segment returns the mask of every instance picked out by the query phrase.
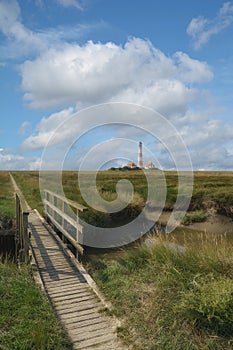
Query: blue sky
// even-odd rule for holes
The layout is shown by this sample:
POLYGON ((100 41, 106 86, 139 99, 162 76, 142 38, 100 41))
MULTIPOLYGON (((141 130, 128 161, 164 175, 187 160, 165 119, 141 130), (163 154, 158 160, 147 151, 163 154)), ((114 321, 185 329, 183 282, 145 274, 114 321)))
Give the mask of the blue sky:
MULTIPOLYGON (((146 0, 142 1, 124 0, 49 0, 0 0, 0 40, 1 44, 0 57, 1 96, 0 105, 1 114, 0 137, 0 169, 39 169, 41 157, 49 139, 62 122, 66 132, 61 136, 58 131, 55 144, 49 146, 55 148, 55 153, 59 158, 59 149, 68 144, 72 127, 69 123, 69 118, 75 113, 85 108, 100 104, 117 102, 138 104, 156 110, 174 126, 182 137, 191 157, 194 169, 219 170, 233 170, 233 47, 232 43, 233 31, 233 1, 209 0, 146 0)), ((136 128, 130 130, 110 125, 88 132, 73 146, 65 163, 67 168, 78 168, 82 158, 93 146, 106 141, 106 152, 116 160, 111 163, 119 166, 125 157, 124 143, 119 143, 118 152, 113 152, 110 142, 113 138, 130 139, 136 142, 141 138, 146 151, 152 152, 163 169, 170 169, 174 167, 169 156, 169 152, 164 152, 164 147, 147 135, 138 132, 136 128)), ((126 154, 129 160, 137 161, 137 146, 126 154)), ((175 152, 175 146, 170 152, 175 152)), ((79 127, 77 123, 77 136, 79 127)))

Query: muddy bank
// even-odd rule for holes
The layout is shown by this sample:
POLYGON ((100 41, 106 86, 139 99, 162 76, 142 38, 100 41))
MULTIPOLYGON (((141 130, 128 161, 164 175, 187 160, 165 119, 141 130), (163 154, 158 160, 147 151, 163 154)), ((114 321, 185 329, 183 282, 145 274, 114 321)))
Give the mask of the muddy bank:
MULTIPOLYGON (((198 222, 187 225, 180 225, 170 234, 170 238, 174 239, 178 244, 185 245, 189 244, 198 246, 203 240, 211 240, 215 241, 223 238, 233 246, 233 220, 226 216, 218 214, 214 214, 208 216, 206 221, 202 222, 198 222)), ((170 216, 170 212, 163 212, 159 220, 159 224, 166 227, 166 223, 167 223, 170 216)))
MULTIPOLYGON (((213 214, 208 216, 206 221, 202 222, 198 222, 187 225, 179 225, 179 228, 197 231, 201 231, 209 233, 217 233, 219 234, 232 233, 233 236, 233 222, 232 218, 229 217, 224 215, 217 214, 213 214)), ((160 225, 165 226, 166 226, 167 223, 171 214, 170 212, 163 212, 160 217, 158 221, 160 225)))
MULTIPOLYGON (((229 217, 223 215, 217 214, 214 215, 209 217, 208 217, 206 221, 205 222, 193 223, 187 226, 190 229, 197 231, 205 231, 208 233, 216 233, 220 234, 231 233, 233 234, 233 220, 229 217)), ((186 227, 184 226, 182 225, 182 227, 186 227)))

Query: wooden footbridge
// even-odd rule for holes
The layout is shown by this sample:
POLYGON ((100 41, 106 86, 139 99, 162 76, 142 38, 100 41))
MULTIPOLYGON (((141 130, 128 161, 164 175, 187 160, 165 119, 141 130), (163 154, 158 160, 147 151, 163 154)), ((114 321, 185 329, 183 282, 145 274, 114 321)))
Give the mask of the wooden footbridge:
MULTIPOLYGON (((98 290, 94 282, 83 267, 69 251, 64 244, 36 210, 32 210, 28 205, 14 180, 11 175, 12 182, 16 193, 17 219, 18 225, 22 232, 19 241, 21 248, 23 244, 27 244, 27 239, 30 235, 29 245, 36 263, 37 268, 44 288, 62 325, 68 333, 73 345, 73 350, 91 349, 92 350, 126 350, 117 337, 116 331, 119 324, 115 318, 108 316, 103 312, 107 306, 101 294, 98 290)), ((27 253, 22 254, 27 261, 27 253)), ((76 225, 79 230, 81 226, 76 225)))

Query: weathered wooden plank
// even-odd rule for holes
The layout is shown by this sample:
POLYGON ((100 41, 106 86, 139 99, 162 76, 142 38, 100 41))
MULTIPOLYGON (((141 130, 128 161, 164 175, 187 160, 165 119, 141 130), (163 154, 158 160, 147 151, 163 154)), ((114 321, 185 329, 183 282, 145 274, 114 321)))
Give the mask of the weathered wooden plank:
POLYGON ((41 256, 45 256, 43 255, 48 256, 48 255, 52 256, 55 255, 60 256, 60 254, 59 247, 53 247, 52 249, 48 249, 45 247, 41 248, 43 247, 39 248, 39 255, 41 256))
MULTIPOLYGON (((81 327, 79 323, 78 327, 77 329, 77 324, 72 324, 66 325, 65 323, 65 329, 69 330, 71 333, 72 335, 72 332, 75 332, 75 334, 79 334, 83 333, 85 335, 85 339, 88 339, 90 333, 91 334, 94 336, 98 336, 101 334, 107 334, 109 329, 110 332, 110 325, 106 322, 95 322, 97 323, 88 324, 86 323, 85 325, 81 327)), ((111 330, 114 331, 114 329, 111 330)))
POLYGON ((67 302, 66 300, 62 301, 58 301, 58 302, 54 300, 52 301, 57 311, 58 310, 60 313, 63 309, 64 310, 69 312, 71 309, 72 311, 79 310, 95 306, 100 306, 98 301, 95 299, 95 295, 94 297, 85 298, 82 300, 75 300, 77 301, 72 300, 67 302))
POLYGON ((66 306, 64 307, 62 307, 62 305, 58 307, 57 305, 56 310, 59 315, 65 314, 69 314, 82 311, 85 310, 93 309, 98 310, 100 309, 100 307, 99 303, 96 302, 94 303, 81 302, 70 308, 66 306))
POLYGON ((58 255, 59 253, 59 256, 61 252, 60 251, 60 247, 58 246, 53 245, 53 246, 48 247, 44 245, 40 247, 40 255, 44 255, 44 254, 48 255, 48 253, 50 253, 49 255, 54 255, 54 254, 58 255))
POLYGON ((53 264, 57 263, 55 264, 59 263, 60 264, 68 262, 69 261, 65 261, 63 257, 58 257, 55 259, 51 257, 47 256, 49 257, 41 257, 38 253, 36 260, 41 263, 49 263, 53 264))
POLYGON ((44 249, 44 251, 42 251, 42 249, 38 251, 37 249, 34 249, 37 254, 38 258, 42 260, 50 259, 48 260, 53 261, 62 260, 64 262, 68 261, 60 254, 59 250, 50 252, 49 250, 44 249))
POLYGON ((45 259, 48 258, 51 260, 52 259, 60 258, 60 254, 59 250, 51 252, 47 251, 49 250, 44 250, 44 252, 42 251, 40 251, 39 255, 42 259, 45 258, 45 259))
POLYGON ((55 261, 45 261, 36 259, 36 261, 40 264, 40 268, 45 270, 46 269, 51 269, 56 268, 56 265, 58 269, 61 270, 64 268, 69 268, 70 266, 67 262, 65 263, 61 262, 63 261, 58 261, 58 265, 57 266, 55 261))
POLYGON ((78 276, 74 273, 74 271, 68 269, 68 270, 61 271, 61 269, 59 272, 55 270, 51 270, 51 274, 49 271, 41 271, 41 275, 46 278, 47 278, 53 275, 54 274, 58 275, 63 279, 68 279, 72 278, 79 281, 79 280, 78 276))
MULTIPOLYGON (((83 320, 91 319, 100 315, 99 311, 100 311, 99 305, 96 306, 88 309, 86 309, 80 310, 70 311, 66 313, 61 313, 61 319, 65 322, 68 320, 72 320, 77 319, 78 321, 83 320)), ((57 310, 58 317, 60 315, 59 310, 57 310)))
POLYGON ((41 275, 46 278, 47 277, 52 277, 53 275, 54 274, 59 275, 65 279, 71 277, 76 277, 75 272, 69 267, 65 268, 67 269, 61 269, 57 270, 53 268, 49 269, 48 269, 41 271, 41 275))
POLYGON ((44 279, 46 280, 53 279, 53 276, 60 276, 58 277, 62 280, 65 280, 74 277, 76 277, 73 271, 69 269, 67 270, 61 270, 55 271, 57 270, 46 271, 42 271, 41 274, 43 278, 44 279))
POLYGON ((68 276, 72 277, 76 279, 78 277, 74 275, 73 274, 72 269, 71 271, 69 267, 70 266, 68 266, 64 268, 61 265, 59 269, 57 270, 53 268, 55 267, 51 266, 51 267, 46 266, 42 266, 43 270, 41 271, 41 275, 46 277, 47 275, 51 276, 55 273, 60 274, 58 275, 63 275, 68 277, 68 276))
MULTIPOLYGON (((106 321, 92 321, 90 325, 90 320, 88 320, 84 322, 67 323, 69 324, 64 323, 66 329, 74 331, 86 332, 92 332, 105 329, 104 330, 106 331, 106 329, 110 330, 110 326, 108 322, 106 321)), ((112 329, 114 332, 114 327, 112 329)))
POLYGON ((42 278, 46 286, 53 285, 60 286, 64 284, 76 283, 77 281, 76 277, 75 280, 72 276, 68 277, 62 277, 59 275, 52 275, 51 277, 47 277, 43 278, 42 276, 42 278))
POLYGON ((87 291, 87 292, 92 291, 90 287, 85 285, 85 283, 80 283, 78 284, 73 284, 58 286, 59 287, 53 286, 48 286, 49 290, 49 294, 50 292, 52 295, 69 293, 70 291, 71 293, 74 291, 80 292, 87 291))
POLYGON ((53 302, 56 307, 58 307, 62 306, 66 307, 67 304, 69 307, 73 307, 74 303, 76 307, 77 301, 80 306, 80 303, 85 302, 83 301, 88 301, 89 303, 93 300, 95 300, 95 296, 92 295, 94 294, 86 294, 82 296, 76 295, 69 296, 61 298, 53 298, 53 302))
POLYGON ((104 323, 106 326, 106 328, 109 324, 109 322, 104 318, 98 315, 97 316, 95 312, 94 314, 89 314, 90 317, 85 318, 81 319, 80 317, 70 318, 64 320, 64 324, 65 326, 69 325, 69 329, 71 329, 75 327, 77 328, 77 327, 79 328, 91 325, 95 325, 97 323, 104 323))
MULTIPOLYGON (((91 349, 93 349, 93 346, 97 345, 98 344, 103 344, 108 342, 113 341, 113 335, 110 333, 106 334, 102 334, 98 337, 96 337, 88 339, 89 338, 83 339, 82 340, 77 336, 75 336, 75 333, 71 333, 72 338, 73 336, 74 341, 74 345, 73 349, 78 350, 83 349, 88 347, 92 347, 91 349)), ((115 347, 113 347, 112 350, 114 349, 118 349, 115 347)), ((106 348, 104 347, 103 347, 103 350, 106 348)))
POLYGON ((95 343, 97 344, 100 342, 102 342, 104 337, 107 340, 113 339, 113 337, 109 338, 111 339, 108 338, 110 332, 110 327, 103 327, 92 329, 87 327, 85 328, 84 326, 84 329, 73 329, 69 330, 69 332, 72 337, 74 341, 82 341, 94 339, 96 340, 95 343), (99 338, 101 338, 101 341, 100 340, 99 338))
POLYGON ((74 276, 73 273, 73 271, 68 266, 65 268, 61 268, 57 270, 52 267, 43 267, 43 270, 41 272, 41 276, 46 277, 50 276, 50 277, 54 275, 54 274, 62 276, 74 276))
POLYGON ((32 246, 33 246, 40 251, 42 251, 44 249, 46 250, 48 248, 57 248, 59 251, 60 247, 57 245, 53 243, 55 242, 46 242, 40 243, 31 241, 33 242, 31 242, 32 246))
MULTIPOLYGON (((111 350, 116 349, 116 343, 112 341, 107 341, 109 342, 106 342, 95 345, 81 347, 79 343, 78 347, 73 347, 73 350, 111 350)), ((121 350, 120 343, 117 348, 119 350, 121 350)))
MULTIPOLYGON (((65 286, 72 285, 77 282, 78 279, 75 277, 69 277, 71 278, 66 278, 66 280, 55 281, 51 281, 51 283, 49 283, 49 280, 47 284, 47 287, 59 288, 57 287, 61 286, 65 286)), ((85 286, 85 282, 80 282, 83 283, 85 286)))
POLYGON ((40 262, 41 270, 44 269, 56 268, 57 267, 59 269, 67 268, 68 267, 72 267, 67 261, 62 263, 62 262, 57 261, 56 265, 52 262, 47 262, 47 263, 43 261, 40 262))
POLYGON ((74 290, 78 292, 81 291, 79 292, 87 291, 87 292, 92 289, 86 287, 86 285, 78 284, 79 285, 73 284, 67 284, 69 285, 61 286, 53 286, 55 287, 50 286, 46 287, 48 288, 48 293, 53 296, 54 295, 66 293, 69 291, 73 292, 72 291, 74 290))
POLYGON ((62 300, 68 300, 76 298, 87 297, 89 298, 89 296, 93 295, 93 292, 89 291, 88 293, 86 290, 82 291, 73 290, 73 291, 61 294, 53 294, 53 300, 57 301, 62 300))

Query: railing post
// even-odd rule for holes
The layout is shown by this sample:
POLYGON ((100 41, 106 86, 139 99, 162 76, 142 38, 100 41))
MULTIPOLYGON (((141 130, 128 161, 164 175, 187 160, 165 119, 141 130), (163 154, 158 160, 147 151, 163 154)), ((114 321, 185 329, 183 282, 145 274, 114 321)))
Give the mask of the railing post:
POLYGON ((79 218, 79 212, 77 209, 77 216, 76 220, 77 224, 76 229, 76 239, 78 243, 82 245, 83 243, 83 234, 80 230, 79 227, 80 229, 79 218))
POLYGON ((17 192, 16 195, 16 224, 16 228, 15 243, 16 251, 16 255, 18 258, 18 254, 20 249, 19 244, 20 246, 20 202, 17 192))
POLYGON ((28 263, 30 259, 29 254, 29 244, 28 225, 28 217, 29 213, 26 209, 22 209, 25 207, 25 203, 21 203, 21 199, 22 201, 24 200, 20 197, 18 193, 16 193, 16 229, 17 227, 16 233, 16 237, 15 241, 16 247, 16 253, 20 262, 23 262, 28 263))
MULTIPOLYGON (((65 201, 62 201, 62 211, 66 214, 67 205, 65 201)), ((65 220, 63 216, 62 217, 62 226, 64 230, 65 228, 65 220)))
MULTIPOLYGON (((57 204, 56 198, 54 193, 52 196, 52 202, 54 206, 55 208, 57 204)), ((52 211, 53 213, 52 215, 53 217, 56 221, 56 213, 55 209, 52 211)))
MULTIPOLYGON (((49 198, 48 199, 49 193, 48 195, 47 191, 44 191, 44 198, 47 202, 49 198)), ((45 212, 48 212, 48 207, 46 203, 45 208, 45 212)))
MULTIPOLYGON (((81 236, 82 234, 79 230, 79 211, 77 208, 77 213, 76 220, 77 224, 76 229, 76 240, 81 246, 83 243, 83 237, 81 236)), ((79 260, 79 255, 80 255, 78 251, 78 249, 76 249, 76 259, 79 260)))
POLYGON ((24 245, 23 243, 24 255, 24 259, 25 263, 29 263, 30 258, 29 255, 29 243, 28 226, 28 217, 29 213, 27 212, 23 212, 22 218, 23 226, 23 237, 24 245))

